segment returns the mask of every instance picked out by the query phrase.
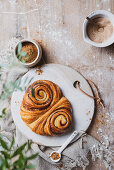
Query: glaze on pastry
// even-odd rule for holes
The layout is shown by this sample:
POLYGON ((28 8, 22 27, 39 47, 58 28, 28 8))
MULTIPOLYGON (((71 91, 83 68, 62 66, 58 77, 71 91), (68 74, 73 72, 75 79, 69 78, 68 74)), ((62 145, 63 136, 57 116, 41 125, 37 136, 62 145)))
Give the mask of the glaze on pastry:
POLYGON ((29 86, 26 91, 22 101, 20 111, 21 117, 22 119, 31 130, 36 133, 42 135, 48 135, 53 136, 65 132, 71 124, 72 120, 72 110, 71 105, 67 98, 63 96, 59 87, 59 86, 52 82, 47 80, 38 80, 29 86))

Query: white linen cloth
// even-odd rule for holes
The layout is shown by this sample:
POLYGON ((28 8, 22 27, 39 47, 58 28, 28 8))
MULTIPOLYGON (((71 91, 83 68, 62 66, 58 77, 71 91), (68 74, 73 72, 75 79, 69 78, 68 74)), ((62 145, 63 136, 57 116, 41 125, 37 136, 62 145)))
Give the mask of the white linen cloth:
MULTIPOLYGON (((104 162, 107 169, 111 169, 111 164, 113 157, 113 151, 108 147, 107 147, 88 134, 84 134, 80 139, 73 143, 68 146, 63 152, 61 162, 57 163, 52 162, 49 158, 49 153, 50 153, 54 150, 58 150, 58 147, 53 147, 55 148, 41 146, 37 144, 33 143, 32 146, 30 153, 34 153, 38 152, 39 153, 38 157, 34 160, 32 161, 36 166, 36 170, 60 170, 58 169, 65 170, 70 170, 74 167, 82 167, 84 170, 89 164, 89 160, 87 156, 91 154, 93 160, 95 161, 96 157, 100 159, 104 162)), ((7 48, 1 51, 0 54, 0 64, 1 64, 5 63, 7 67, 4 67, 6 68, 2 70, 2 75, 0 85, 0 95, 1 93, 4 82, 7 84, 10 80, 14 81, 20 76, 28 71, 28 69, 23 67, 20 68, 17 64, 17 67, 16 65, 12 67, 12 63, 14 62, 13 49, 14 51, 15 44, 19 41, 15 38, 12 38, 8 43, 7 48), (10 60, 7 59, 10 57, 10 60)), ((18 130, 15 126, 14 122, 13 121, 12 116, 10 112, 10 98, 6 99, 5 100, 5 101, 0 100, 0 113, 5 106, 7 109, 7 114, 4 118, 0 120, 0 132, 3 136, 6 141, 10 142, 13 135, 15 136, 15 146, 17 145, 21 145, 27 141, 27 137, 26 139, 18 130)))

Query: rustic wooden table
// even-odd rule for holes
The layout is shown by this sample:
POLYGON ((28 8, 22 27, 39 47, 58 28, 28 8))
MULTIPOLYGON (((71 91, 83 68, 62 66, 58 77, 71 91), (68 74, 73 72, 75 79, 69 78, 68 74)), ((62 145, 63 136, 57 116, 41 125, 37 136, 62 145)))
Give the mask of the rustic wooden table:
MULTIPOLYGON (((98 87, 102 98, 106 107, 106 112, 104 113, 101 107, 96 107, 95 115, 90 127, 87 133, 91 134, 98 139, 104 142, 108 145, 108 143, 113 144, 113 112, 114 107, 113 106, 114 98, 113 94, 114 86, 114 79, 113 75, 114 65, 114 43, 112 46, 105 48, 96 48, 91 46, 83 41, 82 30, 82 25, 85 17, 90 13, 95 10, 103 9, 110 11, 114 14, 114 0, 46 0, 7 0, 0 0, 0 49, 4 48, 5 42, 14 37, 23 38, 27 38, 29 37, 38 41, 41 45, 43 49, 43 56, 45 59, 46 63, 58 63, 69 66, 77 70, 87 78, 91 79, 98 87), (15 12, 13 13, 5 13, 7 12, 15 12), (15 14, 18 12, 20 14, 15 14)), ((105 170, 104 166, 101 162, 97 161, 90 164, 90 166, 86 169, 91 170, 105 170)))

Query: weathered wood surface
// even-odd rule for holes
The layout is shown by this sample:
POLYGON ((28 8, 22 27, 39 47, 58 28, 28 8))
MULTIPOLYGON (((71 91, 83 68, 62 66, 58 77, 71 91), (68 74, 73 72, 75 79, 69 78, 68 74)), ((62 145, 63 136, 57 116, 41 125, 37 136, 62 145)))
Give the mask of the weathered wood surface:
MULTIPOLYGON (((112 138, 113 134, 113 121, 112 119, 114 107, 113 106, 114 98, 113 94, 114 90, 114 78, 113 74, 114 66, 114 43, 112 46, 105 48, 96 48, 91 46, 83 41, 82 28, 83 21, 86 16, 93 11, 96 10, 102 9, 110 11, 114 14, 114 0, 28 0, 0 0, 0 49, 4 48, 5 42, 9 40, 12 37, 21 37, 25 38, 29 37, 38 41, 41 45, 43 49, 43 55, 47 63, 58 63, 69 66, 77 70, 87 78, 90 78, 98 87, 103 100, 106 107, 106 113, 103 113, 102 108, 97 108, 95 114, 94 118, 88 132, 101 141, 106 141, 105 137, 108 136, 109 142, 112 143, 114 142, 112 138), (22 15, 13 13, 9 14, 3 12, 23 12, 28 11, 33 9, 38 9, 38 10, 28 13, 22 15), (102 133, 99 133, 99 129, 103 131, 102 133)), ((101 162, 94 162, 86 169, 91 170, 96 170, 100 169, 103 170, 105 169, 101 162)))

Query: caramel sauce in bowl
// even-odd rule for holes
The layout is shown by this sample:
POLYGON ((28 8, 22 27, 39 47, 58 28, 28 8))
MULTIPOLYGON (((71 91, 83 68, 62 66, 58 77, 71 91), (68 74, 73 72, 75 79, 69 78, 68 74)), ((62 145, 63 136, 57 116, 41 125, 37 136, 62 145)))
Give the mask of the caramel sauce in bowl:
POLYGON ((27 67, 33 67, 37 65, 41 59, 42 55, 42 50, 40 45, 36 42, 32 40, 28 39, 24 39, 20 41, 19 41, 16 46, 15 49, 14 53, 16 58, 22 63, 22 65, 26 66, 27 67), (22 54, 20 58, 20 55, 18 53, 18 48, 20 43, 21 45, 20 54, 22 54))

